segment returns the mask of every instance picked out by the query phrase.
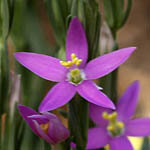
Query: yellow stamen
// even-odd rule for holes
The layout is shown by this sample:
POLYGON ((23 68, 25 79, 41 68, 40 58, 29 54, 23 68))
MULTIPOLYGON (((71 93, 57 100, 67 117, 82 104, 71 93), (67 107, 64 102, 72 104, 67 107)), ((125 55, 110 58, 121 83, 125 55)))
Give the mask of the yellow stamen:
POLYGON ((110 150, 110 147, 108 143, 104 148, 106 149, 104 150, 110 150))
POLYGON ((117 126, 122 129, 124 128, 124 123, 120 122, 119 123, 118 121, 117 126))
POLYGON ((79 66, 81 64, 82 60, 83 59, 77 59, 79 58, 75 55, 77 54, 72 53, 71 55, 72 61, 60 61, 60 64, 66 67, 67 68, 69 68, 73 66, 74 65, 79 66))
POLYGON ((102 114, 104 119, 108 120, 108 113, 107 112, 103 112, 103 114, 102 114))
POLYGON ((106 113, 108 112, 103 112, 102 117, 103 115, 103 118, 109 121, 109 123, 107 127, 107 129, 112 136, 117 136, 121 134, 122 134, 122 133, 124 129, 124 123, 117 120, 117 112, 114 112, 110 114, 106 113))
POLYGON ((47 134, 48 134, 49 125, 49 121, 48 123, 42 124, 40 126, 43 131, 47 134))
POLYGON ((72 60, 76 58, 76 54, 72 53, 71 56, 72 60))
POLYGON ((116 120, 117 114, 118 113, 114 112, 113 113, 109 115, 109 120, 111 121, 116 120))
POLYGON ((77 63, 78 59, 79 58, 74 58, 73 60, 72 58, 72 63, 75 64, 77 63))
POLYGON ((76 63, 77 67, 78 66, 81 64, 82 60, 83 59, 78 59, 76 63))

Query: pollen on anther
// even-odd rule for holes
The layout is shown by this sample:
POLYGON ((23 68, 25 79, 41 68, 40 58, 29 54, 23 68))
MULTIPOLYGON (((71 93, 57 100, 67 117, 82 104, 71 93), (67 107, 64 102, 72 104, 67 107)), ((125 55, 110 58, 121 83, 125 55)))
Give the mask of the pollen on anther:
POLYGON ((72 53, 71 55, 72 61, 60 61, 60 64, 66 67, 67 68, 69 68, 73 66, 74 65, 79 66, 81 64, 82 60, 83 59, 77 59, 79 58, 75 55, 77 54, 72 53))
POLYGON ((76 58, 77 58, 76 55, 77 54, 72 53, 71 56, 72 60, 76 58))

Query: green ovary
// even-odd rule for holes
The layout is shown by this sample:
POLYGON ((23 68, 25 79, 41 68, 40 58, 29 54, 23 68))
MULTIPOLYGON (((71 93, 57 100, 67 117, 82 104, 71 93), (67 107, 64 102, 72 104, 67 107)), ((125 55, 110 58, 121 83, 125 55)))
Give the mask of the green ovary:
POLYGON ((69 81, 75 84, 79 84, 83 79, 81 73, 82 72, 78 69, 74 69, 70 71, 69 77, 69 81))

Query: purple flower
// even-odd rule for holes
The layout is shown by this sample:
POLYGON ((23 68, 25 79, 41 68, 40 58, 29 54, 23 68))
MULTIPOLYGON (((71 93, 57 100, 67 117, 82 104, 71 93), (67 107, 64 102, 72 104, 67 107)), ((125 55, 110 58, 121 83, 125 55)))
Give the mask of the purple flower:
POLYGON ((63 125, 56 115, 53 114, 48 112, 43 113, 42 115, 36 112, 32 109, 28 107, 21 105, 19 105, 18 108, 21 115, 31 128, 35 134, 39 136, 45 140, 50 144, 57 144, 63 141, 68 138, 70 134, 68 129, 63 125))
POLYGON ((139 85, 138 81, 136 81, 132 84, 131 84, 120 99, 117 105, 116 110, 115 112, 109 109, 100 107, 93 104, 90 105, 90 116, 93 121, 97 124, 97 127, 89 129, 87 149, 94 149, 98 148, 103 147, 106 145, 108 149, 113 150, 133 150, 133 148, 127 138, 127 136, 150 136, 150 118, 132 119, 130 118, 132 117, 134 112, 135 112, 137 102, 139 93, 139 85))
POLYGON ((88 101, 92 103, 100 106, 114 109, 115 107, 111 100, 103 93, 97 88, 92 80, 102 77, 106 75, 114 70, 124 62, 131 54, 136 48, 135 47, 125 48, 105 55, 92 60, 87 63, 88 53, 88 47, 86 37, 82 26, 79 20, 75 17, 70 23, 69 28, 67 35, 66 46, 66 55, 67 61, 62 61, 58 59, 53 57, 40 54, 33 53, 21 52, 15 53, 16 59, 24 66, 33 72, 37 75, 43 78, 51 81, 58 82, 48 93, 40 105, 39 110, 41 112, 52 110, 64 105, 69 102, 76 92, 88 101))

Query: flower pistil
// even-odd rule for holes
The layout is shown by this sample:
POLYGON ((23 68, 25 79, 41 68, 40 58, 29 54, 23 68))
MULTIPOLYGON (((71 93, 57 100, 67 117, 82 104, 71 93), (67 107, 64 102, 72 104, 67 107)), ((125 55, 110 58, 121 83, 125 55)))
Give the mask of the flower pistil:
POLYGON ((118 136, 122 135, 122 134, 124 130, 124 123, 120 121, 117 120, 117 112, 114 112, 110 114, 106 113, 108 112, 103 112, 103 118, 109 121, 109 123, 107 127, 107 129, 110 135, 114 137, 118 137, 118 136))

